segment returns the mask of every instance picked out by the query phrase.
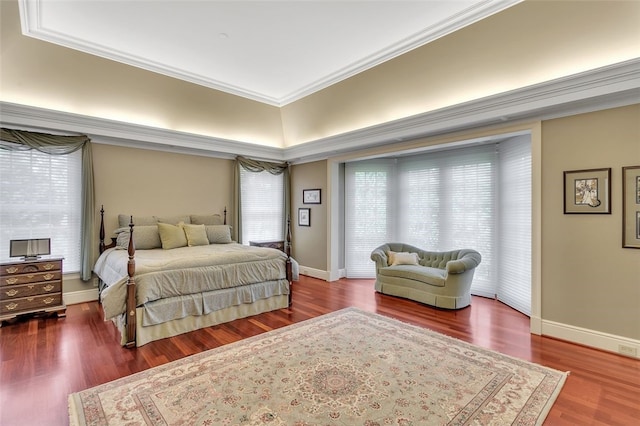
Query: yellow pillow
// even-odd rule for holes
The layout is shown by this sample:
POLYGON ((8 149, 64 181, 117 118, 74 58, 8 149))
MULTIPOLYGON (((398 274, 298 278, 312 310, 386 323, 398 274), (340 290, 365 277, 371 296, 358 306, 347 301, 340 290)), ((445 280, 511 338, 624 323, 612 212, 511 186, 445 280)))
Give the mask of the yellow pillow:
POLYGON ((188 224, 183 225, 184 233, 186 237, 188 246, 210 245, 204 224, 198 225, 188 224))
POLYGON ((157 223, 158 230, 162 244, 162 249, 171 249, 176 248, 183 247, 187 246, 187 239, 185 235, 185 231, 183 229, 183 224, 174 225, 163 223, 157 223))

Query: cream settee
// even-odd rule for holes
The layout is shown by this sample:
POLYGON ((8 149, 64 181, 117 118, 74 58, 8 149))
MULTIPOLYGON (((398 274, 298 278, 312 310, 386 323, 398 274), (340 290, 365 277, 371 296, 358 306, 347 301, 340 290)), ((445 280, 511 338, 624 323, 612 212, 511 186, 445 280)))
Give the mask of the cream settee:
POLYGON ((481 255, 477 251, 469 249, 463 249, 444 252, 427 251, 407 244, 399 243, 388 243, 376 248, 371 254, 371 258, 376 264, 376 277, 375 290, 381 293, 410 299, 433 306, 450 309, 459 309, 470 305, 471 301, 470 289, 475 269, 481 262, 481 255))

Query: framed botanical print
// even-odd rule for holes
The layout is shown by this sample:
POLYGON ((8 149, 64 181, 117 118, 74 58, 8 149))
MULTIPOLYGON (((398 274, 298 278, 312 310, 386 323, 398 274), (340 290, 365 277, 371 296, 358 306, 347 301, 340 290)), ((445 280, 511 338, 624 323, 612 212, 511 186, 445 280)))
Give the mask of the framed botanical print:
POLYGON ((301 226, 305 226, 309 227, 310 225, 310 209, 308 208, 299 208, 298 211, 298 225, 301 226))
POLYGON ((304 190, 303 191, 303 204, 321 204, 321 189, 306 189, 304 190))

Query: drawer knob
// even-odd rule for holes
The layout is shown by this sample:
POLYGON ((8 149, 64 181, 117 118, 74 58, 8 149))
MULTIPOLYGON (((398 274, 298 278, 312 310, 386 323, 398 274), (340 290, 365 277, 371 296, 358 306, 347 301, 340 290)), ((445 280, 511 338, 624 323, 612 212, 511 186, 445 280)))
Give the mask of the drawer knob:
POLYGON ((49 274, 45 274, 44 277, 45 280, 51 280, 55 275, 50 273, 49 274))
POLYGON ((55 268, 56 265, 53 263, 46 263, 48 264, 44 264, 43 267, 46 270, 50 270, 54 268, 55 268))
POLYGON ((51 304, 54 300, 54 299, 49 297, 49 298, 44 299, 43 302, 45 304, 51 304))
POLYGON ((18 272, 19 268, 17 267, 10 267, 6 269, 7 272, 11 274, 18 272))
POLYGON ((11 304, 5 305, 8 310, 13 310, 18 307, 18 304, 14 303, 9 303, 11 304))
POLYGON ((18 282, 18 278, 10 278, 6 280, 7 284, 14 284, 18 282))
POLYGON ((6 292, 7 296, 13 297, 14 296, 19 293, 19 291, 14 289, 12 289, 6 292))
POLYGON ((54 287, 54 286, 49 284, 45 286, 42 288, 46 291, 50 291, 55 288, 54 287))

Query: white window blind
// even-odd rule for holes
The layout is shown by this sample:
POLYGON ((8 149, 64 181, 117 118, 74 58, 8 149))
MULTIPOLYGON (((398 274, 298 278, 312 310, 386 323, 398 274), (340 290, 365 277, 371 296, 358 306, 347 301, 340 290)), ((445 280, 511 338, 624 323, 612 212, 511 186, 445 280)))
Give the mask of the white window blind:
POLYGON ((532 208, 531 195, 531 145, 528 137, 522 137, 500 143, 499 147, 500 157, 500 177, 499 181, 500 189, 500 219, 499 223, 500 245, 497 298, 512 307, 528 315, 531 313, 531 281, 532 277, 531 268, 531 212, 532 208))
POLYGON ((370 259, 370 253, 378 246, 387 242, 395 222, 394 196, 395 184, 395 166, 393 160, 350 163, 345 164, 345 242, 347 249, 345 253, 345 261, 348 277, 353 278, 371 277, 375 268, 374 264, 370 259))
POLYGON ((78 272, 80 268, 81 230, 81 181, 82 155, 80 150, 68 155, 49 155, 35 150, 19 151, 0 150, 0 258, 7 259, 9 255, 9 241, 13 239, 44 238, 51 238, 51 254, 65 256, 64 272, 78 272))
POLYGON ((495 293, 494 253, 495 239, 495 172, 496 164, 495 147, 490 145, 439 152, 411 157, 398 161, 400 199, 398 215, 398 230, 396 239, 421 248, 437 251, 444 251, 461 248, 470 248, 479 251, 483 258, 481 265, 475 271, 472 292, 479 295, 493 297, 495 293))
POLYGON ((345 165, 345 264, 348 277, 375 278, 375 265, 369 260, 371 251, 384 242, 404 242, 427 250, 442 251, 461 248, 470 248, 482 253, 482 262, 475 272, 471 290, 472 294, 499 299, 525 313, 530 313, 531 215, 531 158, 529 137, 525 136, 509 142, 436 152, 389 161, 377 160, 349 163, 345 165))
POLYGON ((241 208, 242 238, 242 244, 248 245, 249 241, 272 240, 279 240, 283 238, 284 196, 284 174, 273 175, 266 171, 260 172, 250 172, 240 166, 241 208))

